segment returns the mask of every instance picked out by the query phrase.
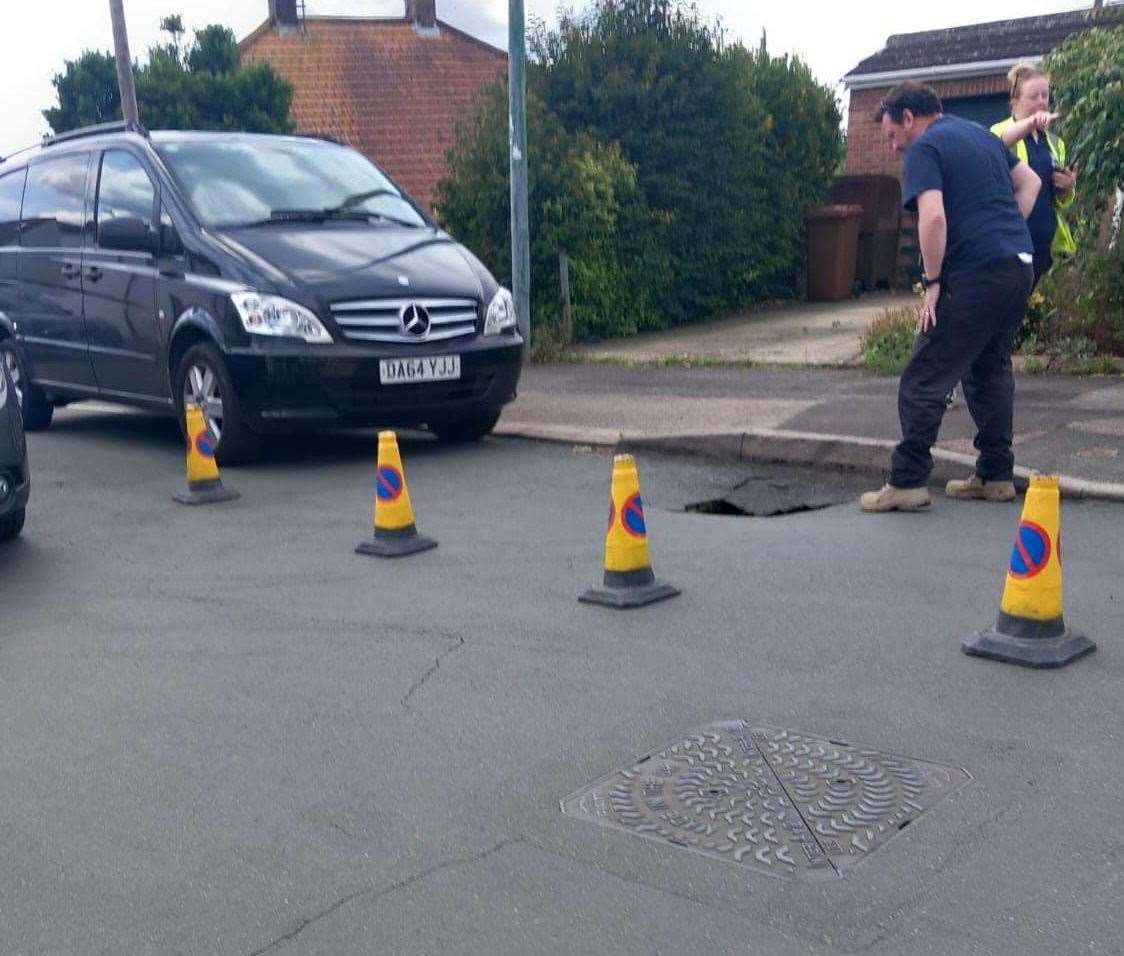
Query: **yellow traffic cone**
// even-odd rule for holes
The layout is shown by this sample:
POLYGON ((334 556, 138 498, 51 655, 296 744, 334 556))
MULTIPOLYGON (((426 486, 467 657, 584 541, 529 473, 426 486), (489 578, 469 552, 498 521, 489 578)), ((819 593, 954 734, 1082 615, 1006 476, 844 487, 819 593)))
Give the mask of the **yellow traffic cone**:
POLYGON ((373 518, 374 539, 362 542, 356 549, 357 553, 388 557, 403 556, 436 547, 437 541, 418 534, 405 475, 400 456, 395 431, 381 431, 379 437, 373 518))
POLYGON ((188 436, 186 465, 187 479, 187 488, 173 495, 174 500, 183 504, 192 505, 221 502, 240 498, 239 492, 223 486, 214 454, 216 442, 200 406, 194 403, 188 403, 185 408, 186 430, 188 436))
POLYGON ((1066 629, 1063 616, 1063 577, 1061 551, 1059 477, 1033 475, 1030 480, 1012 552, 998 619, 995 625, 972 635, 962 642, 964 653, 1037 668, 1059 667, 1096 649, 1096 644, 1083 635, 1066 629))
POLYGON ((680 594, 676 588, 656 580, 651 566, 643 507, 636 464, 632 455, 615 455, 612 474, 610 511, 605 543, 604 576, 603 588, 586 590, 580 597, 580 601, 622 608, 644 605, 680 594))

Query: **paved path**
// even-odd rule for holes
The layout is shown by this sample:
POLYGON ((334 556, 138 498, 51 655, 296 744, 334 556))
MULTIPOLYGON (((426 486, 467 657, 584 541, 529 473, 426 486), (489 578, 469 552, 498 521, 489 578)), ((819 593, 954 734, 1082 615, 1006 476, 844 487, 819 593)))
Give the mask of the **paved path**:
POLYGON ((583 359, 625 362, 659 362, 687 356, 694 362, 732 362, 787 365, 842 366, 855 364, 859 358, 860 340, 872 321, 886 309, 916 306, 916 296, 900 292, 872 294, 838 303, 788 303, 705 324, 580 347, 577 351, 583 359))
MULTIPOLYGON (((635 435, 705 435, 771 429, 892 441, 900 437, 896 406, 897 379, 875 377, 857 370, 823 369, 790 370, 726 368, 625 367, 577 364, 527 367, 517 401, 505 411, 500 427, 512 432, 549 434, 554 428, 560 436, 606 440, 623 431, 635 435)), ((1124 483, 1124 379, 1118 377, 1018 376, 1016 404, 1016 453, 1020 463, 1045 472, 1057 472, 1094 482, 1124 483)), ((963 403, 946 414, 939 446, 954 452, 972 453, 973 424, 963 403)))

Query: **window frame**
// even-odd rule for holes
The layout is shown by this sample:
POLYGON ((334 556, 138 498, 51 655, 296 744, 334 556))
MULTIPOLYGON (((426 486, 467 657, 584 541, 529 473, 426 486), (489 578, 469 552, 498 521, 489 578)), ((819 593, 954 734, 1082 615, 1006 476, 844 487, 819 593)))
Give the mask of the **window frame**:
POLYGON ((105 160, 111 153, 121 153, 131 158, 139 166, 146 176, 152 191, 153 199, 149 212, 148 225, 154 236, 158 234, 159 213, 161 199, 159 182, 149 165, 141 155, 124 145, 114 145, 102 148, 97 158, 97 171, 90 200, 91 206, 90 224, 92 233, 92 246, 100 251, 109 252, 120 255, 149 256, 145 252, 130 253, 119 250, 106 250, 100 244, 100 217, 101 191, 105 160))
POLYGON ((15 217, 12 221, 14 241, 6 244, 3 240, 3 233, 0 231, 0 248, 7 248, 18 247, 22 245, 22 213, 23 201, 28 175, 28 166, 25 165, 16 169, 0 174, 0 182, 12 177, 22 176, 15 217))
MULTIPOLYGON (((21 201, 20 222, 20 245, 32 250, 81 252, 87 246, 87 235, 89 231, 89 189, 91 161, 95 153, 91 150, 80 150, 54 155, 39 156, 27 164, 24 188, 21 201), (61 244, 45 245, 41 243, 29 244, 25 241, 29 223, 26 217, 28 194, 28 189, 35 171, 50 164, 72 161, 79 159, 85 160, 85 172, 81 195, 82 202, 81 225, 79 231, 80 241, 75 245, 65 245, 61 244)), ((58 230, 57 217, 54 221, 58 230)))

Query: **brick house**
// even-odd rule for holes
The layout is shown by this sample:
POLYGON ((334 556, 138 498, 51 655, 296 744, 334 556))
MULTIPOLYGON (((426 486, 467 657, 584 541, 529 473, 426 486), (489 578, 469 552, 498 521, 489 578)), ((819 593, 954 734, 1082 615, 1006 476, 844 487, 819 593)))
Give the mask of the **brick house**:
POLYGON ((436 0, 405 0, 405 14, 402 18, 304 16, 300 0, 268 0, 269 18, 239 43, 245 62, 266 61, 295 88, 290 114, 299 132, 328 135, 357 149, 376 162, 421 202, 432 208, 436 198, 436 185, 446 173, 445 154, 454 141, 457 124, 472 122, 481 98, 487 88, 507 74, 507 54, 437 19, 436 0))
MULTIPOLYGON (((843 77, 849 96, 846 172, 850 174, 886 174, 900 178, 900 158, 894 156, 872 117, 879 103, 893 85, 909 78, 927 83, 941 96, 946 112, 989 125, 1009 115, 1009 90, 1006 75, 1011 66, 1022 60, 1036 62, 1068 36, 1098 26, 1124 24, 1124 6, 1111 3, 1101 10, 1087 8, 1054 14, 891 36, 883 49, 862 61, 843 77)), ((916 273, 915 219, 907 214, 903 219, 902 267, 909 273, 916 273)))

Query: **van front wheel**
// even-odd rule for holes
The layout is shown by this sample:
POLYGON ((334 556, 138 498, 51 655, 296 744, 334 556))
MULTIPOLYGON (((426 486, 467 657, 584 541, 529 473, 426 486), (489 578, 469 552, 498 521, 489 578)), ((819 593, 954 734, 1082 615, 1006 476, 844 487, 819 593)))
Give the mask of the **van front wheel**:
POLYGON ((261 439, 245 423, 239 401, 224 359, 218 349, 209 343, 197 343, 185 352, 176 370, 174 391, 181 430, 185 430, 185 405, 190 402, 200 405, 217 442, 215 455, 218 461, 225 465, 255 462, 260 457, 261 439))

